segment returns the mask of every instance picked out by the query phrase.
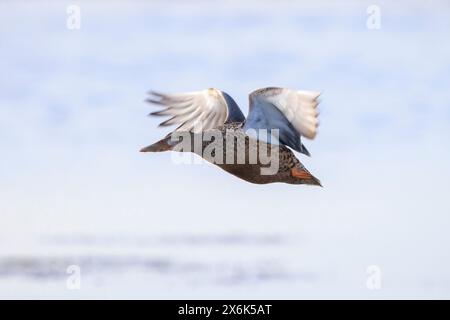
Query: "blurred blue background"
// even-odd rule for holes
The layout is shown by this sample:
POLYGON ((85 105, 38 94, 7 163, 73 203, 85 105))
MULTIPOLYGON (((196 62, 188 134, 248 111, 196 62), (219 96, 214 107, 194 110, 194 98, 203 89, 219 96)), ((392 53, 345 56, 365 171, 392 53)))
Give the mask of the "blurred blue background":
POLYGON ((450 206, 448 198, 450 174, 450 89, 450 5, 445 1, 376 1, 307 1, 155 1, 151 2, 61 1, 1 1, 0 14, 0 298, 396 298, 450 298, 450 206), (323 91, 318 139, 305 142, 313 157, 299 157, 309 170, 322 181, 324 188, 277 184, 260 186, 248 184, 210 165, 175 165, 168 154, 140 154, 138 150, 164 136, 168 130, 156 128, 158 120, 145 117, 154 108, 143 102, 149 89, 175 93, 217 87, 232 95, 246 114, 249 91, 268 86, 323 91), (68 265, 81 267, 81 289, 72 291, 66 286, 68 265), (67 29, 68 5, 78 5, 81 11, 81 29, 67 29), (368 6, 375 4, 380 8, 380 29, 367 28, 368 6), (367 284, 371 264, 380 269, 381 288, 373 291, 367 284))

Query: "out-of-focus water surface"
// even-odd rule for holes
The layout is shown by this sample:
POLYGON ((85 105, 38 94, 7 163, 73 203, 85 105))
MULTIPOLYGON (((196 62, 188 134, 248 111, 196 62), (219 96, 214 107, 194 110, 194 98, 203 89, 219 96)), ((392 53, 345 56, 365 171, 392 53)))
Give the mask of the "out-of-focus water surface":
POLYGON ((366 28, 368 2, 243 2, 124 2, 80 1, 81 30, 69 30, 66 26, 68 2, 27 2, 3 1, 0 5, 0 298, 445 298, 450 298, 450 205, 448 200, 450 111, 450 6, 445 2, 379 2, 381 30, 366 28), (313 157, 300 159, 324 183, 324 189, 280 184, 257 186, 243 182, 210 165, 174 165, 170 154, 139 154, 138 149, 164 136, 168 130, 156 129, 157 120, 145 117, 153 108, 143 102, 147 89, 178 92, 217 87, 231 93, 246 114, 248 92, 267 85, 322 91, 320 132, 316 140, 305 142, 313 157), (71 290, 71 266, 76 266, 81 272, 81 288, 71 290), (373 290, 373 270, 378 270, 379 290, 373 290))

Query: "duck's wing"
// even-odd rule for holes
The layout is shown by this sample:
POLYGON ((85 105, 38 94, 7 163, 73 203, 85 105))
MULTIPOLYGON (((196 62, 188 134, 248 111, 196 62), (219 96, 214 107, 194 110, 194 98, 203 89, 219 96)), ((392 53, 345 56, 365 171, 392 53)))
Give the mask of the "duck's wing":
POLYGON ((317 133, 318 121, 318 111, 316 110, 318 103, 317 99, 320 93, 311 91, 299 91, 282 88, 264 88, 252 92, 249 96, 249 113, 245 124, 244 129, 254 129, 257 131, 260 129, 279 129, 279 142, 290 147, 299 152, 309 155, 309 153, 301 142, 301 135, 309 139, 314 139, 317 133))
POLYGON ((152 91, 149 93, 150 97, 145 101, 162 106, 162 110, 153 112, 149 115, 160 116, 167 116, 171 118, 161 123, 160 126, 167 126, 177 124, 180 126, 174 131, 190 131, 196 133, 206 130, 215 128, 229 122, 244 122, 245 118, 235 101, 229 95, 222 91, 215 89, 207 89, 201 91, 173 94, 164 94, 152 91))

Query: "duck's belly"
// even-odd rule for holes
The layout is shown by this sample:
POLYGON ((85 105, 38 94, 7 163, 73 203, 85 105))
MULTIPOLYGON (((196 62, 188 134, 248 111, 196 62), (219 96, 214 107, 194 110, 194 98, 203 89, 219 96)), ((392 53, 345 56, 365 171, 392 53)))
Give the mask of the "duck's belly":
POLYGON ((222 141, 203 141, 202 146, 202 154, 200 154, 204 159, 216 165, 229 173, 249 182, 259 184, 263 184, 277 182, 288 182, 291 178, 290 169, 296 166, 298 161, 292 151, 283 146, 275 145, 271 145, 264 142, 259 142, 247 136, 241 128, 229 127, 223 127, 219 129, 221 135, 216 136, 222 141))
POLYGON ((261 171, 264 168, 258 164, 215 164, 219 167, 231 174, 242 179, 247 181, 251 183, 260 184, 264 184, 282 181, 281 176, 290 177, 286 173, 280 172, 273 174, 262 174, 261 171))

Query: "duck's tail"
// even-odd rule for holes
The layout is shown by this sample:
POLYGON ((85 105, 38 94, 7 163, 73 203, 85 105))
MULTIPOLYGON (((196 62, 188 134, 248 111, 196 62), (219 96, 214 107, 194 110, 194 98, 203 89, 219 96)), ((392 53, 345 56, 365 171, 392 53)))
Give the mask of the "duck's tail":
POLYGON ((169 151, 172 149, 172 145, 170 143, 170 136, 167 137, 153 144, 148 146, 141 149, 140 152, 160 152, 169 151))

